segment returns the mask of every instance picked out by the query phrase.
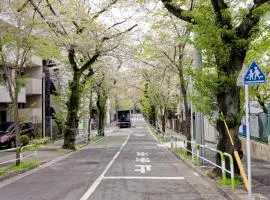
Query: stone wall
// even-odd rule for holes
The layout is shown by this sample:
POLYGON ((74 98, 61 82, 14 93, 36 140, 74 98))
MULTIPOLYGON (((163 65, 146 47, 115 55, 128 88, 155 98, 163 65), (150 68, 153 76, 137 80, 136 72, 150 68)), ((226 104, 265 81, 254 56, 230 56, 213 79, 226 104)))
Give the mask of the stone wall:
MULTIPOLYGON (((251 157, 254 158, 263 160, 270 161, 270 142, 269 140, 268 144, 269 145, 265 144, 251 140, 250 144, 251 146, 251 157)), ((241 141, 242 141, 242 145, 245 156, 246 154, 246 138, 240 137, 241 141)), ((267 139, 270 140, 270 137, 267 139)))

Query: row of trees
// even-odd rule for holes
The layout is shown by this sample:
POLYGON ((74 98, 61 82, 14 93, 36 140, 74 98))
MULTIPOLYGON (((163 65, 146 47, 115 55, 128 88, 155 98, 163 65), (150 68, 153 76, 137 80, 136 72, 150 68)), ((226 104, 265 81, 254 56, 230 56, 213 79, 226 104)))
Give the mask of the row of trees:
MULTIPOLYGON (((115 62, 108 62, 109 58, 116 57, 115 52, 122 45, 126 35, 134 29, 137 25, 133 23, 127 24, 128 19, 124 18, 120 20, 113 20, 109 17, 112 7, 117 6, 118 0, 108 0, 100 1, 97 6, 94 2, 82 1, 84 0, 73 1, 43 0, 39 1, 25 0, 6 0, 1 2, 0 6, 1 18, 5 19, 1 24, 0 51, 1 59, 0 63, 5 69, 5 79, 3 82, 7 84, 12 102, 14 114, 14 119, 16 123, 16 146, 20 146, 19 133, 18 96, 21 90, 25 85, 25 78, 22 74, 26 67, 31 67, 30 61, 32 56, 35 55, 45 59, 53 59, 64 64, 68 79, 68 87, 63 92, 66 111, 62 117, 65 116, 64 123, 64 144, 62 148, 75 149, 75 139, 79 121, 79 113, 82 102, 83 95, 87 87, 92 91, 97 92, 97 106, 99 110, 100 124, 100 129, 104 129, 104 118, 106 101, 109 94, 109 87, 113 81, 110 77, 109 70, 115 62), (15 71, 12 77, 11 72, 15 71)), ((19 158, 19 149, 16 156, 19 158)))
MULTIPOLYGON (((154 15, 155 24, 152 27, 153 32, 148 35, 138 47, 139 56, 137 57, 144 65, 156 68, 161 67, 177 74, 179 83, 177 86, 181 92, 181 98, 178 98, 178 103, 183 104, 183 110, 186 117, 186 124, 184 132, 190 140, 190 108, 188 104, 188 99, 195 105, 197 110, 205 114, 215 125, 219 133, 217 149, 224 152, 228 152, 232 154, 235 149, 242 153, 241 144, 238 135, 238 130, 243 114, 243 103, 241 93, 241 89, 237 84, 237 77, 244 64, 248 65, 254 58, 260 63, 267 74, 269 70, 266 65, 269 60, 269 24, 267 20, 269 16, 269 1, 265 0, 246 3, 239 5, 241 1, 222 1, 224 0, 210 1, 204 0, 186 2, 188 1, 161 0, 165 8, 171 14, 166 14, 162 9, 157 11, 154 15), (194 54, 190 50, 191 45, 202 52, 202 64, 200 69, 194 68, 194 54), (226 120, 235 145, 231 145, 224 123, 226 120), (190 77, 194 83, 192 92, 188 92, 188 86, 190 77), (215 115, 218 111, 219 115, 215 115)), ((156 117, 156 108, 159 104, 158 101, 151 101, 150 96, 154 96, 152 91, 149 93, 150 83, 149 78, 145 76, 145 81, 144 85, 145 89, 142 99, 144 112, 147 113, 150 120, 156 117)), ((265 104, 269 98, 268 85, 258 86, 253 87, 253 97, 257 99, 266 113, 267 111, 265 104)), ((160 86, 155 90, 161 98, 164 92, 160 86)), ((217 155, 216 159, 218 164, 220 164, 220 157, 217 155)), ((154 70, 149 73, 156 74, 154 70)), ((173 96, 167 95, 171 100, 173 96)))

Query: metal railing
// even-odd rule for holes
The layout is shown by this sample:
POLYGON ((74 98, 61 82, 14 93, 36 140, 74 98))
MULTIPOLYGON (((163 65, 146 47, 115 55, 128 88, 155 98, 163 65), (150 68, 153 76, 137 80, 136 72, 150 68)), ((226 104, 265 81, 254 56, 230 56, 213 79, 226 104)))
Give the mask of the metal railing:
POLYGON ((171 136, 171 146, 172 150, 176 150, 179 148, 181 148, 188 152, 192 154, 192 160, 194 163, 194 158, 195 156, 200 163, 202 159, 203 160, 211 164, 220 169, 221 169, 222 173, 222 180, 223 184, 226 184, 227 180, 226 172, 227 173, 231 175, 231 185, 232 191, 235 191, 235 186, 234 167, 233 159, 232 155, 225 152, 222 152, 216 149, 210 147, 206 145, 197 144, 197 143, 192 141, 184 140, 180 138, 180 141, 183 141, 183 146, 180 145, 180 146, 177 145, 177 141, 179 141, 179 137, 173 136, 171 136), (221 165, 219 165, 206 158, 201 156, 200 152, 202 151, 202 148, 204 148, 214 152, 220 155, 221 159, 221 165), (225 157, 227 157, 229 158, 230 166, 230 170, 227 170, 226 167, 226 161, 225 157), (187 143, 190 143, 192 148, 195 149, 196 149, 196 151, 192 151, 187 148, 187 143))
MULTIPOLYGON (((235 191, 235 185, 234 168, 234 164, 232 155, 228 153, 224 152, 222 152, 207 145, 202 145, 197 143, 193 141, 189 141, 178 136, 171 136, 171 149, 176 151, 178 147, 177 142, 178 141, 183 141, 183 145, 182 146, 180 145, 179 147, 192 154, 192 162, 196 163, 195 162, 195 156, 199 162, 200 166, 201 164, 202 159, 203 160, 211 164, 220 169, 221 169, 222 173, 222 183, 226 185, 227 179, 226 172, 231 175, 231 187, 232 191, 235 191), (220 166, 217 164, 206 158, 201 156, 202 147, 203 148, 204 148, 214 152, 220 155, 221 159, 221 164, 220 166), (230 170, 226 170, 226 161, 225 157, 229 157, 230 166, 230 170), (188 142, 191 146, 192 150, 187 149, 187 144, 188 142)), ((160 135, 165 139, 166 134, 152 126, 153 125, 148 124, 151 129, 155 134, 160 135)))
POLYGON ((21 161, 27 158, 32 157, 37 157, 37 149, 36 145, 28 145, 26 146, 13 148, 9 149, 1 150, 0 153, 10 152, 14 152, 18 149, 20 149, 20 158, 17 158, 4 161, 0 162, 0 169, 1 167, 1 166, 8 163, 12 163, 18 160, 22 160, 21 161), (27 148, 34 148, 34 152, 29 154, 25 154, 25 155, 23 154, 27 148))

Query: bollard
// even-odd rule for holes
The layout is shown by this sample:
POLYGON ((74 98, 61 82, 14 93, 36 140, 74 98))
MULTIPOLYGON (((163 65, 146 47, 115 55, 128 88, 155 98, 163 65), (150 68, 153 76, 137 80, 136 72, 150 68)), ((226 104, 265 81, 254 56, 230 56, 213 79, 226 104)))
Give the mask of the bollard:
POLYGON ((232 191, 235 191, 235 184, 234 169, 234 164, 232 155, 225 152, 224 155, 225 156, 229 157, 230 163, 231 178, 231 183, 232 191))
POLYGON ((194 163, 195 162, 194 153, 194 142, 191 142, 192 154, 192 162, 194 163))
POLYGON ((173 149, 173 136, 171 136, 171 149, 173 149))
POLYGON ((186 156, 188 154, 187 143, 189 142, 186 140, 184 140, 184 147, 186 151, 185 152, 186 156))
POLYGON ((197 160, 200 162, 197 164, 201 165, 201 160, 199 156, 200 156, 200 148, 199 144, 195 144, 196 146, 196 150, 197 160))
POLYGON ((216 151, 220 154, 221 160, 222 174, 222 178, 223 184, 226 184, 226 176, 225 167, 226 169, 225 164, 225 158, 224 154, 220 151, 216 151))

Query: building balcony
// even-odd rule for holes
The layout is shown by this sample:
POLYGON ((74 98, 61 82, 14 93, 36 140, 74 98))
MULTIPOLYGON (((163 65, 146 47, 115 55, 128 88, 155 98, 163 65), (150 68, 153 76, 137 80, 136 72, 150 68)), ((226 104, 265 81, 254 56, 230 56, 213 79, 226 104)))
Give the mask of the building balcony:
POLYGON ((42 108, 29 108, 25 109, 19 109, 19 115, 21 120, 24 121, 29 121, 35 124, 43 123, 42 122, 42 108))
POLYGON ((42 58, 41 58, 37 56, 32 56, 27 62, 26 64, 29 66, 33 66, 31 67, 36 66, 42 66, 42 58))
POLYGON ((26 90, 26 95, 41 95, 42 93, 42 79, 34 78, 29 78, 27 79, 26 90))
MULTIPOLYGON (((0 86, 0 103, 11 103, 11 99, 7 88, 5 86, 1 85, 0 86)), ((26 95, 25 88, 21 88, 20 92, 18 96, 18 103, 26 103, 26 95)))

